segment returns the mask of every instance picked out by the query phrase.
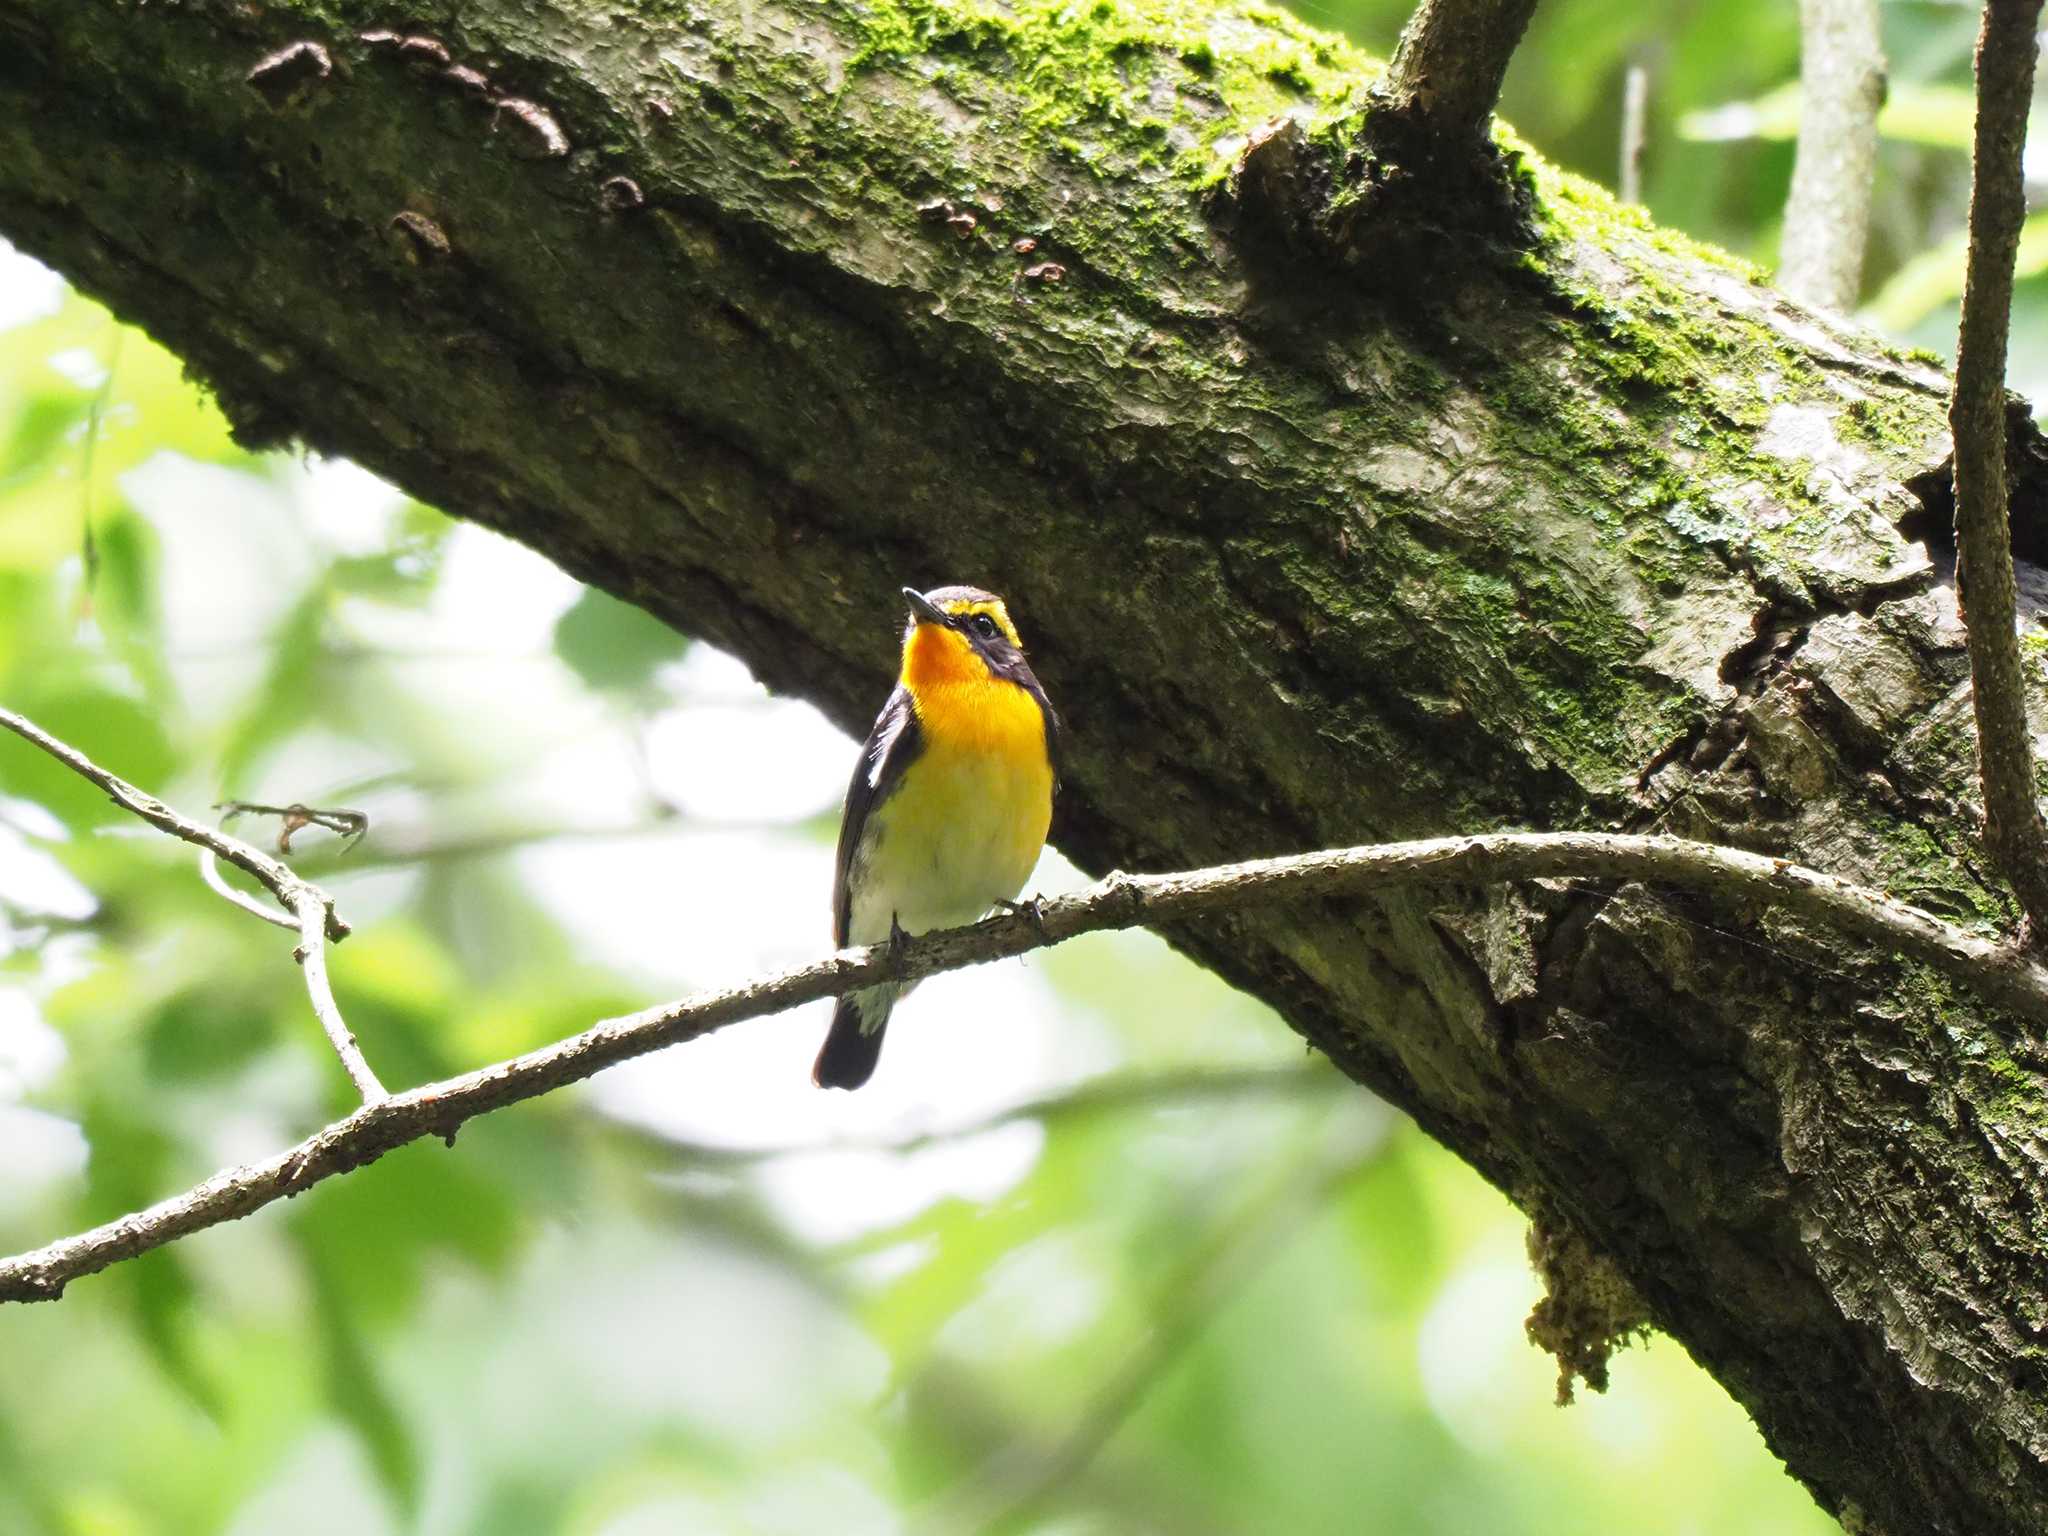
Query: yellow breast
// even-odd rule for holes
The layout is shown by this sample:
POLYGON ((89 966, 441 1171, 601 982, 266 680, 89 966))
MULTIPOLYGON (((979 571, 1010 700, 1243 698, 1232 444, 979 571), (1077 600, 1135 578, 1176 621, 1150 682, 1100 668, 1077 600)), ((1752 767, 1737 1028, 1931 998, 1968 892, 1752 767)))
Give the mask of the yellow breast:
POLYGON ((1031 692, 1016 683, 995 676, 961 633, 931 625, 918 625, 906 643, 900 677, 913 702, 924 744, 920 765, 936 770, 923 776, 929 783, 956 782, 962 794, 995 792, 997 814, 1019 823, 1019 839, 1028 839, 1033 860, 1048 830, 1053 782, 1043 709, 1031 692))
POLYGON ((999 901, 1015 898, 1029 878, 1049 829, 1053 784, 1041 707, 1025 688, 984 674, 979 678, 924 685, 912 691, 920 731, 920 751, 895 790, 871 816, 873 841, 864 847, 853 906, 855 930, 876 928, 885 935, 891 913, 911 933, 971 921, 999 901))
POLYGON ((1043 773, 1049 795, 1051 780, 1043 711, 1035 698, 1021 685, 986 677, 980 680, 914 688, 911 695, 927 752, 936 750, 972 754, 986 754, 1033 766, 1043 773))

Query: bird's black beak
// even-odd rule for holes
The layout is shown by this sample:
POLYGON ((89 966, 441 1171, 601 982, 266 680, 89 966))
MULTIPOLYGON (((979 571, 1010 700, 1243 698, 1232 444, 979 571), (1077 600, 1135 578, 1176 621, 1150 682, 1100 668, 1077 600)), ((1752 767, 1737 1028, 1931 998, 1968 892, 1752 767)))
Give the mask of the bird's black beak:
POLYGON ((916 589, 907 586, 902 589, 902 594, 913 616, 917 621, 948 627, 952 622, 951 617, 916 589))

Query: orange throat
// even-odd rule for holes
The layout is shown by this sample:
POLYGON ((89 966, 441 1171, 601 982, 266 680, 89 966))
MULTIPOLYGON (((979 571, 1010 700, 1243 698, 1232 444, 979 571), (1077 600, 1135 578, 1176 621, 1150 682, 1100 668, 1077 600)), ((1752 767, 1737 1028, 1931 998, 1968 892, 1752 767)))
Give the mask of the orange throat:
POLYGON ((905 644, 899 681, 916 697, 926 690, 978 684, 999 685, 966 637, 954 630, 927 623, 918 623, 905 644))
POLYGON ((1022 685, 993 675, 965 637, 952 630, 920 623, 905 644, 900 681, 911 696, 920 725, 932 747, 994 753, 1018 764, 1046 762, 1045 717, 1035 697, 1022 685))

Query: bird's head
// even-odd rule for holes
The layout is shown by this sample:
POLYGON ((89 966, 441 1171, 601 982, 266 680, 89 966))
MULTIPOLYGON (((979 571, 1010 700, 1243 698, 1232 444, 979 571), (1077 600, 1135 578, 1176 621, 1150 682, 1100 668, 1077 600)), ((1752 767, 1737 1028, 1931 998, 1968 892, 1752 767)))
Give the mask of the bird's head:
POLYGON ((1018 634, 1001 597, 971 586, 947 586, 923 592, 907 587, 902 592, 911 616, 904 636, 902 682, 914 691, 931 686, 984 681, 993 677, 1014 680, 1029 676, 1018 634))

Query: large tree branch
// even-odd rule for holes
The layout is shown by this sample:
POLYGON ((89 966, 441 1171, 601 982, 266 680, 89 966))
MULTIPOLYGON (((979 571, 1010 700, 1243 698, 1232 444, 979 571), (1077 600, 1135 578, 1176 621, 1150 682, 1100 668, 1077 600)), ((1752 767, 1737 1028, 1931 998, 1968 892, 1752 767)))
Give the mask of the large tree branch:
MULTIPOLYGON (((1996 932, 2005 897, 1976 872, 1968 669, 1932 505, 1945 478, 1947 381, 1526 157, 1510 178, 1525 244, 1448 239, 1455 189, 1409 175, 1418 238, 1374 248, 1262 243, 1259 220, 1230 220, 1229 171, 1276 116, 1266 187, 1372 220, 1393 164, 1352 152, 1376 67, 1337 40, 1231 0, 1098 8, 769 0, 738 7, 474 0, 431 43, 408 44, 378 0, 0 1, 0 229, 181 351, 252 442, 300 438, 537 546, 578 574, 742 655, 767 682, 864 728, 888 676, 899 587, 969 578, 1007 593, 1073 734, 1057 840, 1083 867, 1168 869, 1496 827, 1617 828, 1734 844, 1908 899, 1968 932, 1996 932)), ((1267 1001, 1346 1072, 1389 1097, 1546 1223, 1582 1234, 1741 1401, 1819 1499, 1886 1529, 2032 1535, 2048 1523, 2048 1394, 2033 1363, 2048 1215, 2036 1153, 2048 1108, 2029 1031, 1932 968, 1842 953, 1832 931, 1780 906, 1759 926, 1668 887, 1471 894, 1431 886, 1236 907, 1170 924, 1170 939, 1267 1001)), ((2014 532, 2023 555, 2044 546, 2023 475, 2014 532)))
POLYGON ((1979 760, 1986 816, 1986 839, 2000 872, 2014 887, 2036 942, 2048 940, 2048 830, 2040 813, 2016 622, 2017 596, 2008 510, 2006 364, 2015 262, 2025 207, 2022 155, 2031 100, 2041 0, 1987 0, 1976 53, 1978 101, 1974 147, 1969 246, 1950 422, 1954 439, 1955 533, 1959 557, 1958 584, 1967 618, 1979 760))

